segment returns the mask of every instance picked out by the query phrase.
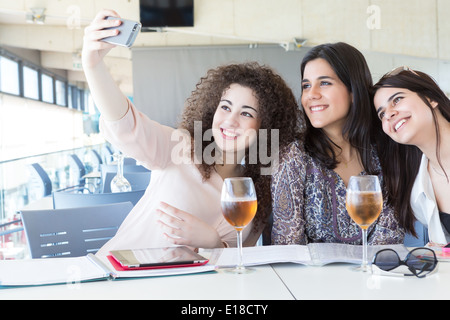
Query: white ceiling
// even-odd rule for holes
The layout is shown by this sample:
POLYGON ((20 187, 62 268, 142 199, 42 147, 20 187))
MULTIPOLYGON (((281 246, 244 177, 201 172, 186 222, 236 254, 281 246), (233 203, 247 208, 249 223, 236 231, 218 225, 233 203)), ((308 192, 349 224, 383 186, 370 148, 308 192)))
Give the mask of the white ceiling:
MULTIPOLYGON (((14 1, 6 0, 0 0, 0 44, 12 47, 38 51, 40 55, 40 62, 44 67, 61 70, 67 73, 69 81, 84 81, 84 75, 81 68, 80 61, 84 29, 92 20, 97 12, 103 8, 113 8, 124 18, 135 20, 139 20, 139 0, 18 0, 14 1), (26 15, 31 12, 31 8, 46 7, 44 24, 32 24, 26 22, 26 15)), ((134 47, 194 45, 209 45, 253 43, 279 43, 285 46, 294 37, 277 34, 263 37, 252 34, 248 35, 236 35, 236 29, 215 19, 210 20, 205 13, 210 12, 212 3, 217 12, 219 4, 233 13, 232 5, 235 0, 195 0, 196 28, 178 28, 156 33, 152 32, 141 33, 136 40, 134 47)), ((126 48, 118 47, 112 50, 105 59, 110 71, 122 90, 127 94, 133 95, 132 79, 131 50, 126 48)))
MULTIPOLYGON (((450 61, 450 21, 447 16, 450 11, 450 0, 318 0, 314 1, 294 0, 194 0, 194 28, 175 28, 167 32, 151 32, 141 33, 136 40, 134 47, 138 47, 216 45, 267 43, 292 44, 295 37, 308 39, 307 45, 312 46, 320 43, 340 41, 347 42, 366 52, 376 52, 450 61)), ((44 67, 56 69, 66 73, 70 81, 84 81, 84 76, 80 64, 80 54, 82 47, 84 29, 92 20, 97 12, 104 8, 113 8, 124 18, 139 21, 139 0, 0 0, 0 45, 31 50, 40 57, 40 62, 44 67), (25 18, 30 9, 39 7, 46 8, 45 24, 41 25, 27 23, 25 18)), ((113 76, 126 94, 133 94, 132 80, 131 49, 118 47, 110 51, 105 60, 113 76)))

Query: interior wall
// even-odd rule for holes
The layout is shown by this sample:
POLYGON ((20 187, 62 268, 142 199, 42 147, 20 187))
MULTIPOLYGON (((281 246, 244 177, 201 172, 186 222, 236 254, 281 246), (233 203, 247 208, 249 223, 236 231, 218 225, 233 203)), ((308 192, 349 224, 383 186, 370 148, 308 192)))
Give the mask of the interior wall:
MULTIPOLYGON (((257 61, 262 64, 267 64, 277 71, 285 80, 291 88, 298 100, 300 96, 300 64, 303 57, 310 48, 304 47, 297 51, 286 51, 278 45, 268 45, 251 48, 244 46, 194 47, 144 48, 133 49, 133 73, 134 101, 137 107, 151 118, 162 124, 176 127, 185 102, 202 76, 206 74, 207 70, 223 64, 250 61, 257 61)), ((405 55, 381 53, 369 51, 362 51, 367 61, 375 83, 381 76, 395 67, 403 65, 428 73, 436 80, 444 91, 450 96, 450 61, 438 59, 413 57, 405 55)))
POLYGON ((157 48, 133 49, 133 73, 134 101, 137 107, 151 118, 165 125, 176 127, 185 102, 202 76, 206 75, 207 70, 224 64, 254 61, 268 65, 284 78, 298 98, 300 92, 299 71, 301 59, 306 51, 286 51, 280 46, 267 45, 254 48, 243 46, 197 47, 157 48))

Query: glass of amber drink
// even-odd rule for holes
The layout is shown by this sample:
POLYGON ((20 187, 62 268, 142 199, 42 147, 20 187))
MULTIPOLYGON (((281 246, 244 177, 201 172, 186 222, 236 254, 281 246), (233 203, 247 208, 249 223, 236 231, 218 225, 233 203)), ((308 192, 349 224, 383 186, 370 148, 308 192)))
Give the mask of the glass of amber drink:
POLYGON ((369 270, 368 266, 367 247, 367 231, 371 224, 377 220, 382 210, 383 202, 380 184, 378 177, 371 175, 363 175, 359 176, 353 176, 350 178, 346 192, 346 206, 348 214, 356 224, 360 226, 362 230, 363 252, 362 264, 357 269, 365 272, 369 270))
POLYGON ((225 218, 237 231, 238 265, 234 268, 225 270, 228 272, 237 273, 241 274, 253 271, 253 269, 245 268, 243 264, 242 249, 242 230, 251 222, 255 215, 257 210, 257 198, 255 188, 251 178, 243 177, 239 177, 235 178, 226 178, 223 184, 221 196, 221 204, 222 212, 225 218))

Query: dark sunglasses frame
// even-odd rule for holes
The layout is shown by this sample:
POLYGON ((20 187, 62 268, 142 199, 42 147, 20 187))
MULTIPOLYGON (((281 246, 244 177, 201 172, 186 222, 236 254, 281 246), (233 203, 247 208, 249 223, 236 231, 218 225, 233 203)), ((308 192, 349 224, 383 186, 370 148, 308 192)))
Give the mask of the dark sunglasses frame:
POLYGON ((407 267, 411 274, 397 274, 395 275, 411 276, 415 276, 419 278, 423 278, 437 271, 438 260, 437 259, 434 251, 428 248, 416 248, 408 253, 404 260, 401 260, 398 254, 395 250, 391 249, 384 249, 377 252, 374 257, 372 263, 372 269, 373 273, 377 273, 381 274, 386 273, 393 275, 390 271, 394 269, 403 265, 407 267), (392 265, 390 265, 390 268, 385 268, 385 266, 380 266, 382 262, 381 260, 377 266, 377 259, 385 252, 394 252, 397 259, 397 261, 392 261, 392 265), (422 261, 423 266, 418 270, 411 261, 424 256, 423 260, 429 261, 429 263, 423 263, 422 261), (421 252, 426 253, 415 256, 415 253, 419 253, 421 252), (374 271, 374 265, 378 270, 374 271))

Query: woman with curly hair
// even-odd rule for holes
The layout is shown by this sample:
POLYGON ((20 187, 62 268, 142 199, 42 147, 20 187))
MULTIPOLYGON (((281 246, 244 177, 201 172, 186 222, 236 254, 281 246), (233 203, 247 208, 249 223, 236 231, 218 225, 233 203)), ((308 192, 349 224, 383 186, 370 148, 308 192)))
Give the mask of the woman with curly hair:
POLYGON ((127 217, 114 237, 97 254, 103 254, 112 249, 128 249, 185 245, 195 248, 209 248, 236 245, 236 231, 224 218, 221 212, 220 197, 224 178, 236 176, 247 176, 253 179, 258 195, 258 209, 255 219, 243 232, 243 244, 249 246, 254 245, 264 229, 271 211, 270 168, 278 155, 278 150, 300 136, 300 113, 295 97, 284 81, 269 68, 253 63, 237 64, 219 67, 210 71, 200 80, 187 103, 178 129, 163 126, 139 112, 119 90, 106 69, 102 58, 114 46, 98 40, 113 34, 112 30, 101 30, 114 25, 114 20, 104 20, 105 16, 120 17, 114 11, 103 10, 86 29, 82 56, 84 69, 94 100, 101 113, 101 129, 107 139, 123 152, 139 161, 152 171, 152 179, 144 195, 127 217), (273 153, 267 158, 269 150, 273 153))

